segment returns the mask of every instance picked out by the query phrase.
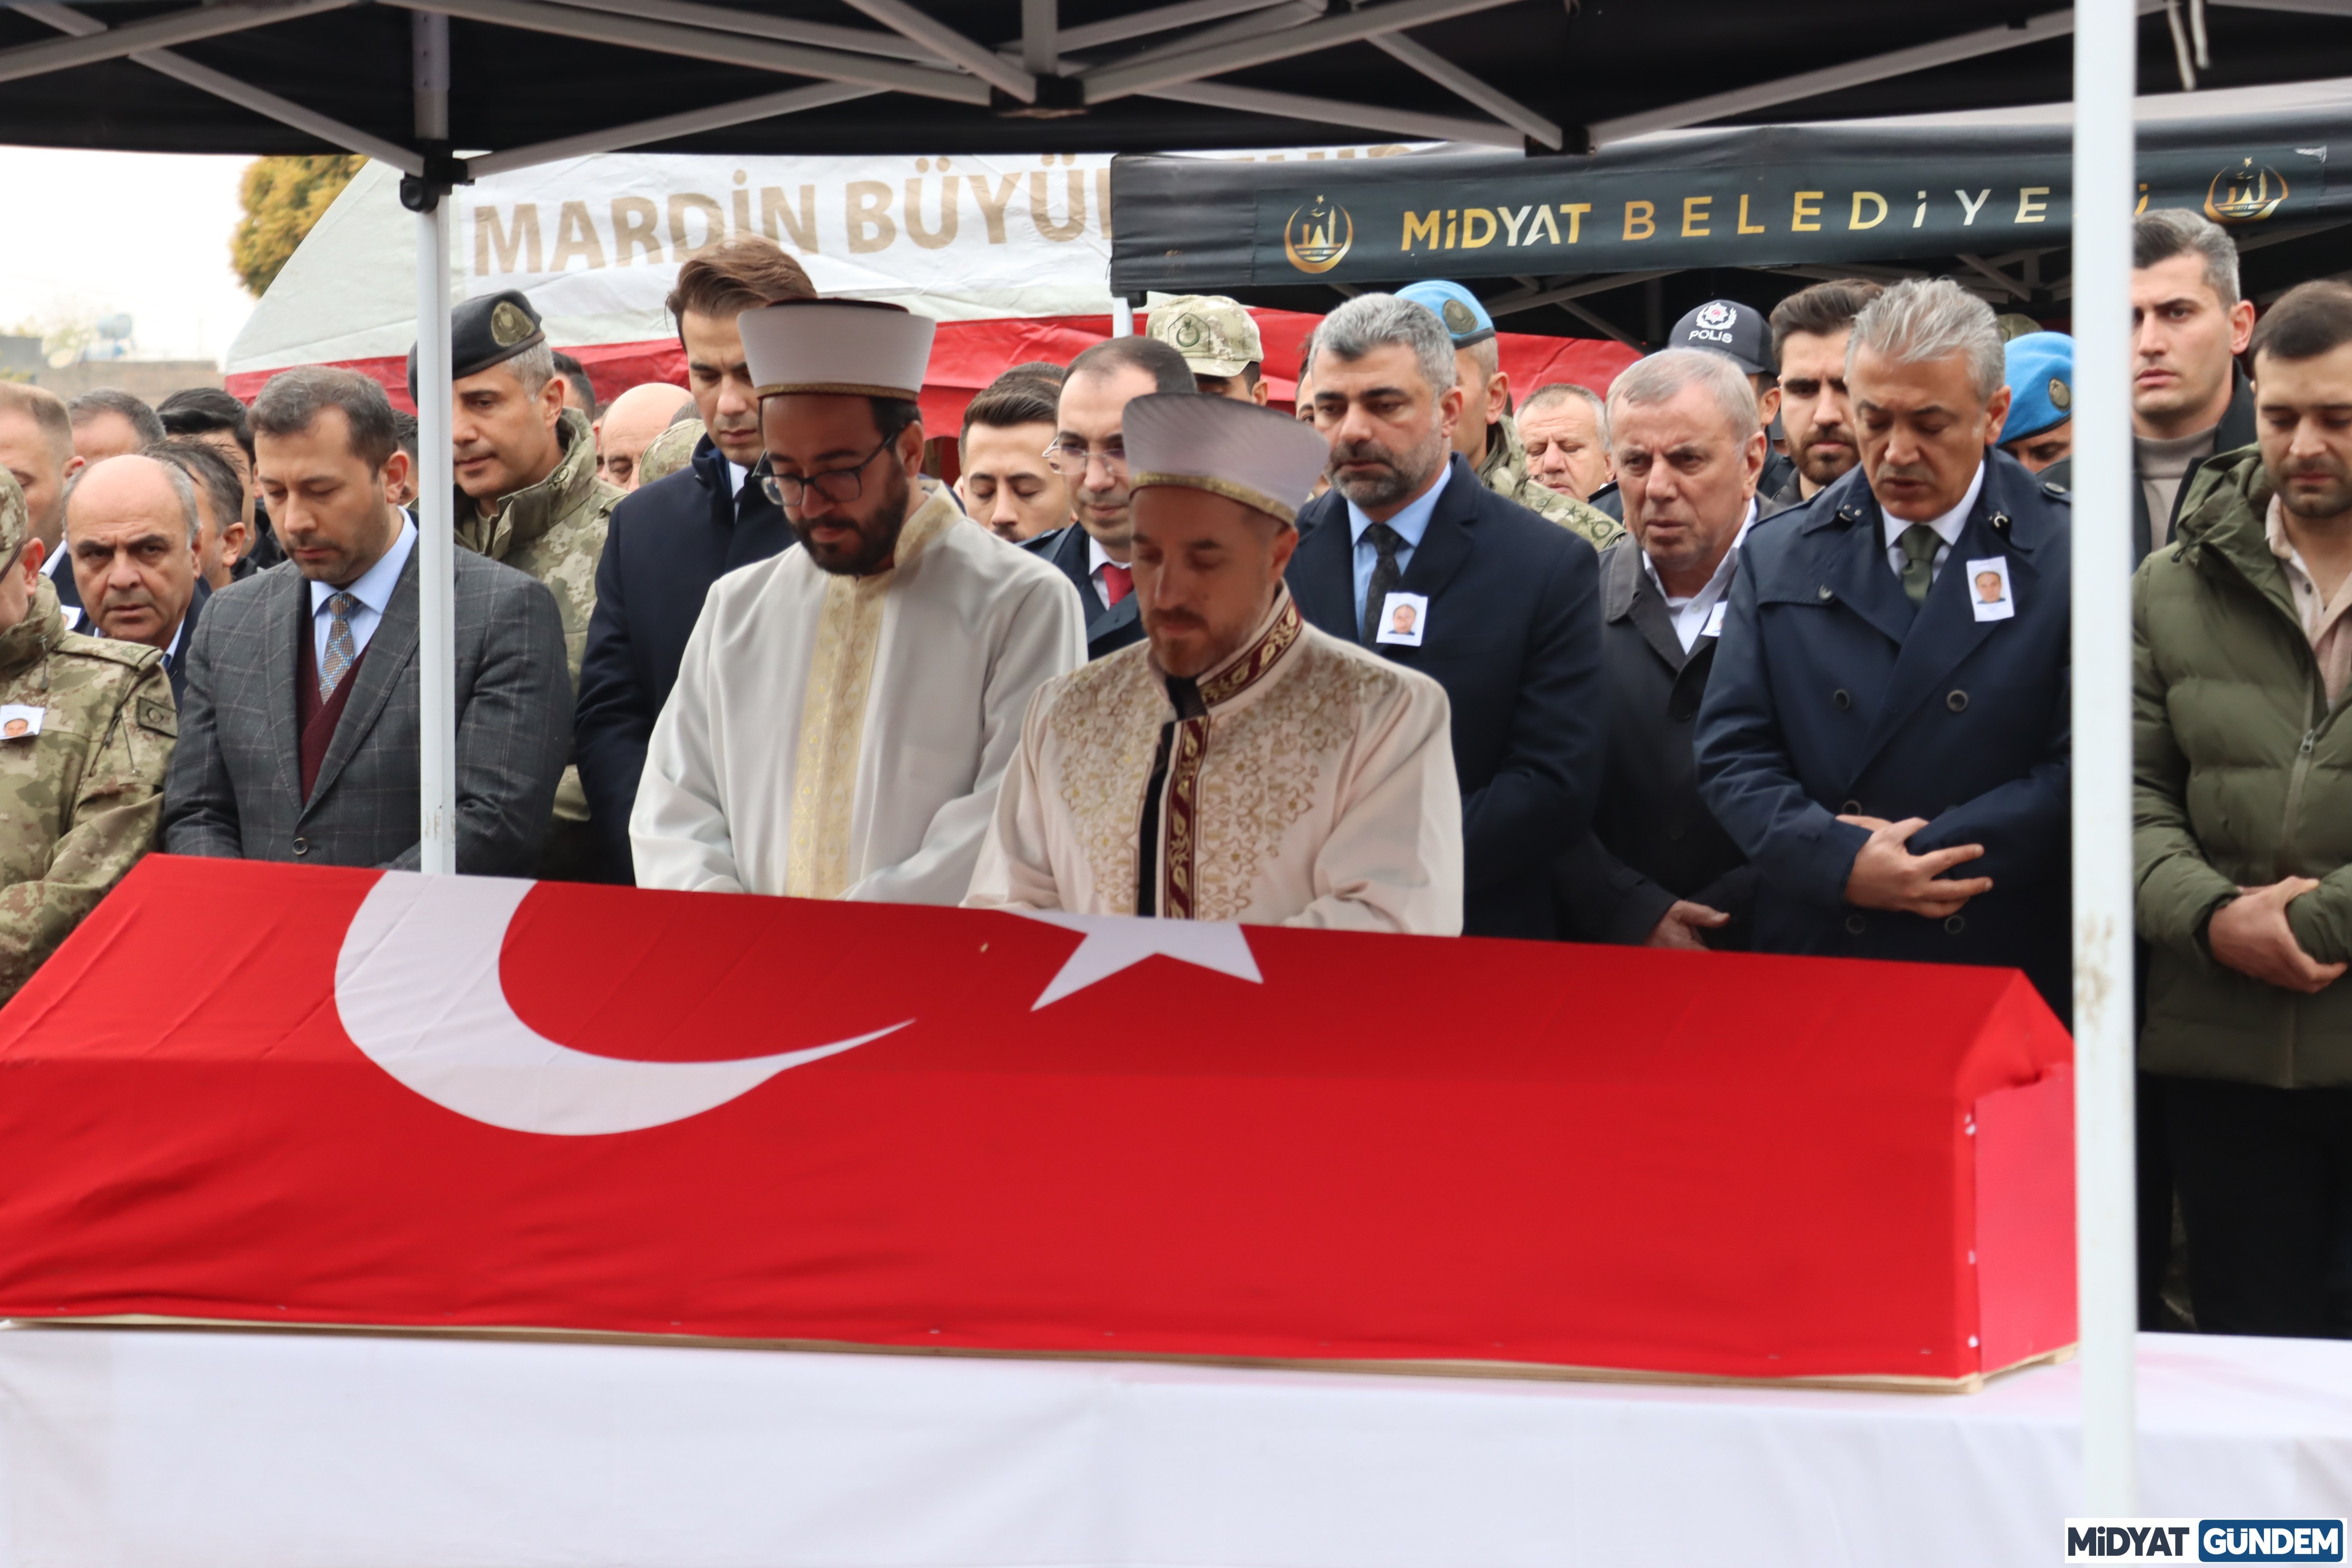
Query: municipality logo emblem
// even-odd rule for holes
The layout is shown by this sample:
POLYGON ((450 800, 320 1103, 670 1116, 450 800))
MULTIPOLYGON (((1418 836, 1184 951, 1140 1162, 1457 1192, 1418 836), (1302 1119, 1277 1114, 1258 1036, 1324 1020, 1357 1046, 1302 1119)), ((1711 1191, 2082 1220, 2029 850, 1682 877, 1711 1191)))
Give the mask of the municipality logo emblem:
POLYGON ((2205 215, 2220 224, 2240 224, 2262 221, 2272 216, 2289 195, 2289 185, 2284 175, 2274 168, 2255 166, 2251 157, 2245 157, 2238 168, 2223 170, 2212 178, 2204 205, 2205 215))
POLYGON ((1318 195, 1312 202, 1295 209, 1285 225, 1285 255, 1297 269, 1310 274, 1327 273, 1343 259, 1352 245, 1352 220, 1347 209, 1318 195))

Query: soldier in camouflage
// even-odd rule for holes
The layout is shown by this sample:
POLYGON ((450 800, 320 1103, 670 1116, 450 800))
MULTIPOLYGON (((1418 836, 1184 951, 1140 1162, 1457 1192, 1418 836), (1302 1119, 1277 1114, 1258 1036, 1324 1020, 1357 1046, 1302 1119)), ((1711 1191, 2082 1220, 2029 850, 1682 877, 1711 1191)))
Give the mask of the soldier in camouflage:
POLYGON ((1422 304, 1438 316, 1454 343, 1458 382, 1465 396, 1454 443, 1488 489, 1582 536, 1598 550, 1624 535, 1622 525, 1596 508, 1543 486, 1529 474, 1524 444, 1508 412, 1509 381, 1500 368, 1496 329, 1483 304, 1467 289, 1451 281, 1425 280, 1398 289, 1398 296, 1422 304))
POLYGON ((176 716, 160 651, 68 632, 52 584, 39 571, 45 547, 31 535, 25 497, 10 473, 0 471, 0 1002, 15 994, 39 965, 156 841, 165 773, 176 735, 176 716))
MULTIPOLYGON (((595 574, 611 511, 624 493, 598 477, 593 437, 586 418, 564 404, 564 389, 537 313, 520 291, 508 290, 466 302, 452 312, 453 426, 457 485, 455 535, 457 543, 527 574, 551 589, 562 616, 569 675, 576 691, 595 594, 595 574)), ((567 766, 559 787, 543 875, 561 879, 588 876, 587 804, 574 767, 567 766)), ((415 357, 412 351, 409 384, 415 389, 415 357)))

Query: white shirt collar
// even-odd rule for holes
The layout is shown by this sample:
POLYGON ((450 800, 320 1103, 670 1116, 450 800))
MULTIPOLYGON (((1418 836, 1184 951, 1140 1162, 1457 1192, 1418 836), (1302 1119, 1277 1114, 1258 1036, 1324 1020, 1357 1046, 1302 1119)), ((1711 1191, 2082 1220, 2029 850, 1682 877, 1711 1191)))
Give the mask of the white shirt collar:
POLYGON ((1087 536, 1088 558, 1088 576, 1097 576, 1105 565, 1120 564, 1109 557, 1098 541, 1090 532, 1087 536))
POLYGON ((39 569, 43 574, 54 580, 60 563, 66 559, 66 542, 61 537, 57 546, 47 552, 39 569))
POLYGON ((416 540, 416 528, 410 515, 404 510, 401 532, 383 557, 346 588, 339 590, 334 585, 313 579, 309 584, 314 615, 324 606, 331 596, 340 591, 351 593, 363 607, 383 616, 416 540))
POLYGON ((730 479, 730 495, 738 497, 748 479, 750 471, 749 467, 726 460, 730 479))
MULTIPOLYGON (((1987 464, 1981 461, 1968 489, 1958 505, 1947 512, 1927 522, 1948 548, 1956 544, 1962 530, 1979 496, 1985 479, 1987 464)), ((1901 536, 1913 523, 1882 509, 1882 523, 1885 545, 1891 549, 1896 546, 1901 536)))
POLYGON ((1706 584, 1687 600, 1676 600, 1666 590, 1653 561, 1644 551, 1639 552, 1642 566, 1670 609, 1677 609, 1718 593, 1736 567, 1736 557, 1747 536, 1758 520, 1759 503, 1751 497, 1742 521, 1732 542, 1706 584))

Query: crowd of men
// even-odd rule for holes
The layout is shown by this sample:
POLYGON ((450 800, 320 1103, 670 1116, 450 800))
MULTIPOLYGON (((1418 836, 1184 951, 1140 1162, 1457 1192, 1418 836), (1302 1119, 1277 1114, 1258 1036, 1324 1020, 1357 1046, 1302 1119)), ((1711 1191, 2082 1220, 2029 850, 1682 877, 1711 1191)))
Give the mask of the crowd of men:
MULTIPOLYGON (((1449 281, 1353 298, 1320 321, 1301 355, 1294 415, 1273 408, 1257 325, 1231 300, 1183 297, 1068 363, 1013 365, 963 410, 952 486, 929 477, 922 402, 932 324, 890 305, 819 299, 788 254, 742 238, 684 263, 670 300, 688 384, 637 386, 603 405, 520 293, 468 301, 453 332, 458 868, 638 886, 2011 966, 2069 1015, 2069 343, 1945 280, 1820 282, 1769 311, 1710 300, 1606 387, 1512 388, 1486 307, 1449 281)), ((2145 1317, 2225 1332, 2352 1332, 2352 737, 2333 729, 2352 665, 2352 287, 2306 283, 2254 318, 2228 236, 2193 213, 2140 216, 2133 287, 2137 476, 2134 576, 2145 1317), (2187 1303, 2164 1296, 2176 1211, 2186 1235, 2187 1303)), ((362 375, 310 368, 274 376, 248 408, 219 391, 76 399, 0 384, 0 750, 11 820, 0 900, 0 988, 11 993, 144 852, 400 868, 418 855, 416 426, 362 375)))

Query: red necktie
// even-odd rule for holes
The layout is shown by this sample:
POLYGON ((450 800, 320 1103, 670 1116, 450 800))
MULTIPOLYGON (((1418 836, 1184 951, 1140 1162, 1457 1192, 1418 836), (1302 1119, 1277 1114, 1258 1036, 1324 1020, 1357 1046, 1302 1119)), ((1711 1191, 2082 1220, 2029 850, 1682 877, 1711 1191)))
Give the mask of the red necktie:
POLYGON ((1100 568, 1107 607, 1114 606, 1129 595, 1132 588, 1132 574, 1129 567, 1106 562, 1100 568))

